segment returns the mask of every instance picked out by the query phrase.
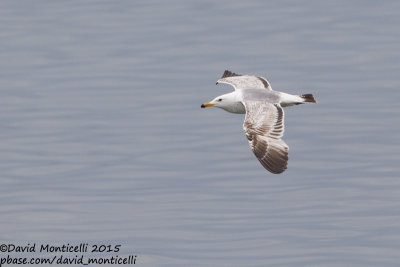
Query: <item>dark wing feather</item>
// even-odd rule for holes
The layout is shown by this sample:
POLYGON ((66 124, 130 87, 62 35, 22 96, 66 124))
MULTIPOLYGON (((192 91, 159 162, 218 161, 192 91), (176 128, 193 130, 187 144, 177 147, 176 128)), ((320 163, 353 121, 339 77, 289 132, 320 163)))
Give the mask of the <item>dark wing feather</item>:
POLYGON ((235 90, 240 89, 262 89, 264 88, 268 90, 272 90, 270 85, 268 81, 264 78, 251 75, 243 75, 234 73, 226 69, 222 76, 217 82, 217 84, 220 83, 224 83, 232 85, 235 89, 235 90))
POLYGON ((251 148, 257 158, 263 166, 265 168, 272 173, 279 174, 286 170, 288 159, 288 145, 280 138, 283 136, 284 128, 284 115, 282 107, 278 104, 265 103, 258 101, 245 101, 246 113, 245 120, 243 126, 244 129, 251 148))
POLYGON ((261 77, 257 77, 263 84, 266 89, 270 89, 271 88, 269 83, 265 78, 261 77))
POLYGON ((228 77, 242 76, 241 74, 237 74, 232 72, 228 70, 225 70, 221 78, 219 79, 222 79, 228 77))

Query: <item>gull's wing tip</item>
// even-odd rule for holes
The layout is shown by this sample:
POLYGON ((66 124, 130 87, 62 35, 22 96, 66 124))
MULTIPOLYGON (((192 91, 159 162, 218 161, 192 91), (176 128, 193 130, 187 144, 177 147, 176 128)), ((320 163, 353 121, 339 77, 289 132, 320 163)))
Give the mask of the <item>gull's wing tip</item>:
POLYGON ((235 73, 229 70, 225 70, 221 78, 219 79, 227 78, 227 77, 242 76, 242 75, 235 73))

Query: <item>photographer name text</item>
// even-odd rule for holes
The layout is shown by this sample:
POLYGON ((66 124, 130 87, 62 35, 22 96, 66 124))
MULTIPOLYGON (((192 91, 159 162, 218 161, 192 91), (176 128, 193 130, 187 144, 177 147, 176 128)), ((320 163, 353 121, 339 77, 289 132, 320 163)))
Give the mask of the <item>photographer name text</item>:
POLYGON ((2 244, 0 247, 0 252, 17 253, 24 253, 28 252, 30 253, 34 252, 45 253, 69 253, 67 252, 74 253, 84 253, 88 252, 92 253, 97 252, 103 253, 104 252, 112 252, 119 253, 121 245, 100 245, 94 244, 90 245, 87 243, 81 243, 77 245, 70 245, 69 243, 61 245, 57 245, 43 244, 38 245, 34 242, 32 245, 28 243, 28 244, 23 246, 19 245, 9 244, 2 244))

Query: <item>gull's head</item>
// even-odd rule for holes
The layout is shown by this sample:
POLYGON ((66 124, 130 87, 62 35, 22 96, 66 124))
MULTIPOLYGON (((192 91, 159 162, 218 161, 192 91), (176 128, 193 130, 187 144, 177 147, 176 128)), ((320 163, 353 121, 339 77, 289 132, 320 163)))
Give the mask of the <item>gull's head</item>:
POLYGON ((212 101, 204 103, 201 106, 201 108, 211 107, 213 106, 222 108, 226 105, 228 101, 226 95, 222 95, 213 99, 212 101))
POLYGON ((212 106, 224 109, 225 110, 231 112, 232 107, 236 105, 238 101, 235 99, 237 98, 235 92, 230 93, 226 94, 217 97, 212 100, 213 101, 207 102, 201 105, 201 108, 212 107, 212 106))

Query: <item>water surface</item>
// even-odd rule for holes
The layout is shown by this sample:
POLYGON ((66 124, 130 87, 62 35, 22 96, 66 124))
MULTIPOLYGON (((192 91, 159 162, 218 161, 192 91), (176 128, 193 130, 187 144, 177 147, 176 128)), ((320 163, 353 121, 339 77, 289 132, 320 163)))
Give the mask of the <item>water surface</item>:
POLYGON ((325 3, 311 0, 301 4, 295 1, 234 3, 230 1, 168 1, 146 1, 95 2, 3 1, 0 5, 0 94, 1 156, 0 165, 0 239, 2 243, 99 243, 122 244, 122 255, 134 253, 138 256, 137 264, 156 266, 397 266, 399 262, 400 235, 399 124, 399 83, 400 4, 395 1, 364 1, 325 3), (281 175, 270 174, 260 165, 250 150, 242 129, 243 115, 234 115, 215 109, 200 110, 200 104, 233 89, 226 85, 215 86, 215 82, 226 68, 239 73, 257 74, 268 78, 275 90, 296 94, 313 93, 319 105, 302 105, 285 109, 285 140, 290 146, 289 169, 281 175))

